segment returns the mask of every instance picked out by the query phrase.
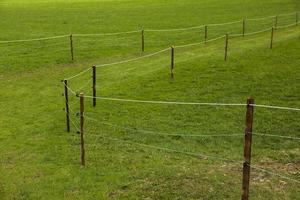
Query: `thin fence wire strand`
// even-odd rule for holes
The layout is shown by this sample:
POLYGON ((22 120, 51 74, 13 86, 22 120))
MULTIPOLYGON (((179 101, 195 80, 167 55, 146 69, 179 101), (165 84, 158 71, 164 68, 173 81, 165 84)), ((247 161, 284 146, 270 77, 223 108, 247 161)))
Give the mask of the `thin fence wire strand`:
MULTIPOLYGON (((138 146, 150 148, 163 151, 177 153, 184 154, 189 156, 205 158, 215 160, 225 161, 228 162, 237 163, 241 164, 242 162, 243 161, 234 160, 226 158, 224 158, 216 156, 206 155, 199 153, 195 153, 183 151, 167 148, 151 145, 140 143, 130 141, 116 138, 114 137, 108 137, 96 134, 97 133, 93 134, 92 132, 92 135, 106 139, 107 139, 120 142, 122 143, 126 143, 138 146)), ((88 135, 91 135, 91 132, 89 132, 88 135)))
POLYGON ((16 43, 25 42, 38 41, 49 40, 63 38, 69 37, 71 35, 61 35, 59 36, 48 37, 42 38, 26 39, 20 40, 16 40, 4 41, 0 41, 0 44, 11 43, 16 43))
POLYGON ((70 77, 63 79, 66 80, 70 80, 80 76, 83 74, 84 74, 92 69, 91 67, 90 67, 86 69, 77 74, 70 77))
POLYGON ((143 30, 146 32, 168 32, 179 31, 183 31, 197 29, 203 28, 206 26, 204 25, 200 25, 202 26, 197 26, 184 28, 168 29, 149 29, 143 30))
POLYGON ((273 134, 259 133, 252 133, 252 135, 254 135, 266 137, 273 137, 287 139, 296 140, 300 140, 300 138, 298 137, 289 136, 277 135, 273 134))
POLYGON ((256 18, 252 18, 246 19, 244 20, 251 21, 259 21, 267 19, 269 19, 273 18, 273 19, 277 16, 275 15, 271 16, 263 17, 256 18))
POLYGON ((106 122, 101 121, 88 116, 87 117, 87 113, 85 113, 85 117, 90 120, 106 125, 113 127, 120 128, 120 129, 132 131, 141 133, 154 135, 167 136, 171 136, 188 137, 225 137, 240 137, 245 135, 243 134, 213 134, 209 135, 209 134, 204 135, 188 134, 175 134, 177 133, 172 134, 155 131, 144 130, 142 129, 138 129, 122 126, 106 122))
POLYGON ((278 106, 266 105, 252 104, 250 104, 251 106, 265 108, 276 109, 285 110, 296 111, 300 111, 300 108, 285 107, 278 106))
POLYGON ((189 44, 183 45, 173 46, 176 48, 181 48, 195 46, 204 44, 215 41, 220 39, 225 38, 225 36, 222 36, 212 39, 196 43, 189 44))
POLYGON ((222 23, 210 24, 206 26, 208 26, 212 27, 217 26, 229 25, 239 23, 244 21, 242 20, 237 20, 239 21, 235 21, 222 23))
POLYGON ((81 37, 96 36, 109 36, 120 35, 129 34, 142 32, 139 30, 137 31, 130 31, 124 32, 108 33, 102 33, 86 34, 73 34, 74 37, 81 37))
POLYGON ((166 49, 161 50, 157 52, 143 56, 142 56, 135 58, 122 61, 111 63, 104 64, 98 65, 96 65, 97 69, 99 67, 111 66, 119 64, 122 64, 135 61, 145 58, 151 57, 158 54, 165 52, 168 50, 170 50, 170 48, 166 48, 166 49))
POLYGON ((282 175, 278 173, 276 173, 266 169, 264 169, 260 167, 252 165, 247 165, 250 167, 257 170, 267 173, 272 175, 277 176, 281 178, 295 182, 299 184, 300 184, 300 180, 298 180, 291 178, 287 176, 282 175))

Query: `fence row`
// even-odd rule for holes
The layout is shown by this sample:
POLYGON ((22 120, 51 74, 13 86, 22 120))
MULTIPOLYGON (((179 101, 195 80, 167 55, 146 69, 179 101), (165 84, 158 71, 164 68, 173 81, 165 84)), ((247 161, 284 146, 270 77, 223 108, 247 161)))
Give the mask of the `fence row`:
MULTIPOLYGON (((47 57, 47 54, 59 53, 59 55, 64 57, 64 61, 73 60, 77 57, 80 58, 83 54, 87 57, 92 57, 86 53, 94 52, 92 56, 97 56, 100 50, 106 46, 111 49, 113 47, 113 51, 119 51, 116 49, 122 49, 121 44, 126 43, 125 50, 144 53, 148 47, 149 51, 158 47, 174 45, 178 48, 192 46, 204 43, 210 42, 227 33, 232 37, 237 36, 246 36, 266 30, 273 26, 275 30, 281 27, 285 27, 298 24, 298 12, 294 13, 260 18, 252 19, 245 19, 231 22, 216 24, 211 24, 185 28, 175 29, 159 29, 155 30, 149 29, 125 32, 96 34, 77 34, 63 35, 50 37, 18 40, 0 41, 0 48, 4 48, 5 52, 2 55, 3 59, 16 58, 31 56, 47 57), (21 51, 23 47, 6 46, 9 44, 22 43, 29 43, 34 41, 33 45, 25 46, 24 51, 21 51), (60 40, 59 44, 64 45, 63 49, 58 48, 59 45, 54 44, 56 49, 46 49, 46 47, 50 47, 54 45, 50 42, 54 40, 60 40), (96 45, 97 42, 106 41, 105 37, 109 37, 113 40, 105 44, 96 45), (130 39, 114 38, 125 35, 126 36, 130 35, 135 38, 130 39), (41 41, 49 41, 50 44, 45 44, 45 49, 38 47, 44 45, 41 41), (91 38, 91 41, 85 41, 81 42, 78 38, 91 38), (69 58, 62 54, 62 52, 69 54, 69 58), (220 27, 217 32, 215 33, 215 27, 220 27), (251 26, 256 27, 255 29, 249 28, 251 22, 251 26), (10 52, 6 53, 10 48, 12 48, 10 52), (100 37, 100 39, 93 39, 96 37, 100 37), (31 51, 36 48, 36 52, 31 51), (200 41, 202 42, 195 43, 195 41, 200 41), (286 20, 280 21, 281 18, 286 20), (80 48, 84 46, 84 50, 80 48), (268 20, 265 23, 264 20, 268 20), (159 34, 154 36, 153 34, 159 34), (44 52, 41 56, 40 54, 44 52)), ((52 59, 53 55, 48 58, 52 59)))
MULTIPOLYGON (((244 133, 244 161, 240 162, 236 160, 210 155, 206 155, 198 153, 193 153, 159 147, 151 145, 124 140, 112 137, 107 137, 99 135, 94 135, 102 138, 121 142, 139 146, 145 148, 150 148, 162 151, 184 154, 190 156, 203 157, 209 159, 218 160, 228 162, 233 162, 241 164, 243 169, 242 184, 242 199, 248 200, 249 196, 249 192, 250 174, 251 168, 257 170, 277 176, 281 178, 287 179, 296 183, 300 183, 300 181, 283 175, 272 172, 251 164, 252 140, 253 135, 263 136, 267 136, 267 134, 261 134, 253 132, 253 127, 254 119, 253 121, 254 109, 256 107, 261 108, 259 107, 274 109, 278 109, 287 110, 299 113, 300 109, 296 108, 273 106, 258 105, 254 103, 254 98, 248 98, 246 104, 240 103, 209 103, 175 102, 151 101, 128 101, 125 99, 107 99, 99 98, 105 100, 120 101, 130 103, 138 103, 143 104, 148 103, 155 104, 188 105, 211 106, 246 106, 246 125, 244 133)), ((80 110, 79 114, 80 120, 80 125, 77 130, 80 135, 80 140, 81 152, 80 156, 81 160, 81 163, 84 167, 86 164, 85 149, 85 141, 84 137, 85 133, 93 135, 94 134, 90 132, 85 132, 85 120, 90 120, 95 121, 99 124, 99 121, 87 116, 85 112, 85 98, 94 98, 89 96, 85 96, 81 92, 79 96, 80 102, 80 110)), ((224 137, 224 135, 199 135, 199 137, 224 137)), ((298 142, 300 138, 294 137, 282 137, 282 139, 292 139, 298 142)), ((233 134, 232 137, 235 136, 239 137, 242 134, 233 134)), ((151 132, 147 131, 146 134, 151 134, 151 132)), ((119 125, 108 124, 108 125, 117 126, 119 125)), ((166 136, 166 133, 161 134, 166 136)), ((67 116, 70 114, 66 112, 67 116)), ((67 126, 68 130, 69 132, 69 126, 67 126)), ((175 135, 170 134, 171 137, 175 135)))

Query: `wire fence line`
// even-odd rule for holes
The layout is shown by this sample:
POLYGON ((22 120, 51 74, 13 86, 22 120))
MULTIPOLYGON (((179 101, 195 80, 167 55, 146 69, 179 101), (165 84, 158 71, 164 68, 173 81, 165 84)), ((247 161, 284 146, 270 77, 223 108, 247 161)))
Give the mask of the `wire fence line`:
POLYGON ((137 129, 129 127, 122 126, 115 124, 107 122, 104 122, 91 117, 87 116, 87 113, 85 113, 85 118, 96 122, 105 125, 109 126, 114 127, 125 130, 137 132, 145 134, 157 135, 162 136, 169 136, 188 137, 192 137, 190 138, 196 137, 200 138, 217 137, 242 137, 245 135, 243 134, 200 134, 179 134, 175 133, 173 134, 160 132, 158 131, 154 131, 139 129, 137 129))
POLYGON ((206 25, 208 26, 218 26, 229 25, 238 23, 243 22, 243 20, 240 20, 236 21, 222 23, 210 24, 206 25))
POLYGON ((254 32, 248 33, 246 33, 242 34, 244 33, 238 34, 231 34, 228 36, 232 37, 235 37, 248 36, 257 34, 266 32, 272 30, 272 28, 268 28, 266 29, 254 32))
POLYGON ((122 64, 135 61, 145 58, 151 57, 167 51, 171 49, 170 48, 166 48, 166 49, 161 50, 153 53, 142 56, 139 57, 126 60, 117 62, 104 64, 98 65, 95 66, 98 68, 100 67, 111 66, 119 64, 122 64))
MULTIPOLYGON (((242 161, 235 160, 222 157, 215 156, 202 154, 203 153, 195 153, 189 152, 173 149, 162 147, 135 142, 127 140, 120 139, 113 137, 109 137, 97 134, 96 132, 87 132, 87 135, 92 136, 99 137, 110 140, 116 141, 118 142, 130 144, 142 147, 145 147, 158 150, 169 152, 177 153, 186 155, 191 156, 198 157, 206 159, 218 160, 223 161, 236 163, 241 165, 242 161)), ((95 145, 97 145, 96 143, 95 145)))
MULTIPOLYGON (((98 36, 109 36, 120 35, 136 33, 140 32, 143 30, 136 30, 134 31, 117 32, 109 33, 95 33, 77 34, 79 33, 61 35, 49 37, 40 38, 26 39, 16 40, 0 41, 0 44, 9 43, 15 43, 24 42, 37 41, 48 40, 61 38, 68 37, 71 35, 75 37, 79 37, 98 36)), ((277 15, 264 17, 256 18, 252 18, 234 21, 230 22, 218 23, 203 25, 191 27, 172 29, 144 29, 143 31, 154 32, 163 32, 178 31, 182 31, 202 28, 206 26, 220 26, 233 24, 241 22, 243 22, 243 20, 252 21, 256 21, 261 20, 278 17, 283 16, 295 15, 299 12, 297 10, 296 12, 290 13, 281 14, 277 15)))
MULTIPOLYGON (((237 164, 243 164, 244 162, 242 161, 231 159, 213 155, 208 155, 201 153, 196 153, 184 151, 173 149, 162 147, 135 142, 127 140, 120 139, 113 137, 109 137, 93 133, 86 133, 90 136, 92 136, 96 137, 110 140, 133 145, 143 147, 154 149, 171 153, 177 153, 181 154, 198 158, 214 160, 229 162, 237 164)), ((292 181, 299 184, 300 180, 294 179, 290 177, 280 174, 264 168, 253 165, 247 164, 250 167, 256 170, 262 171, 262 172, 270 174, 287 180, 292 181)), ((93 146, 98 146, 96 142, 93 146)))
POLYGON ((100 33, 90 34, 92 33, 84 34, 71 34, 76 37, 80 37, 95 36, 110 36, 119 35, 130 34, 134 33, 138 33, 141 31, 128 31, 126 32, 107 33, 100 33))
POLYGON ((183 45, 177 45, 173 47, 175 48, 181 48, 195 46, 208 43, 211 42, 224 38, 225 38, 225 35, 218 37, 208 40, 196 43, 189 44, 183 45))
POLYGON ((300 184, 300 180, 294 179, 290 177, 277 173, 267 169, 265 169, 261 167, 256 166, 251 164, 250 166, 248 163, 248 166, 259 171, 261 171, 275 176, 291 181, 295 182, 299 184, 300 184))
POLYGON ((251 106, 263 108, 276 109, 285 110, 296 111, 300 111, 300 108, 285 107, 279 106, 265 105, 254 104, 250 104, 251 106))
POLYGON ((271 137, 280 138, 287 139, 296 140, 300 140, 300 137, 289 136, 279 135, 272 134, 260 133, 252 132, 252 135, 254 135, 266 137, 271 137))
MULTIPOLYGON (((146 100, 129 99, 115 98, 108 97, 94 96, 87 96, 83 96, 86 98, 103 100, 108 101, 127 102, 135 103, 150 104, 158 104, 177 105, 190 105, 209 106, 247 106, 248 104, 242 103, 221 103, 201 102, 187 102, 181 101, 183 102, 175 101, 166 101, 146 100)), ((300 111, 300 108, 296 108, 277 106, 266 105, 254 104, 249 104, 250 106, 256 107, 267 108, 283 110, 298 111, 300 111)))
POLYGON ((41 38, 25 39, 17 40, 1 41, 0 40, 0 44, 11 43, 29 42, 36 41, 51 40, 56 39, 69 37, 71 35, 60 35, 58 36, 47 37, 41 38))
MULTIPOLYGON (((150 54, 142 56, 121 61, 109 63, 104 64, 96 65, 96 67, 103 67, 112 66, 116 65, 121 64, 132 62, 146 58, 148 58, 159 54, 167 51, 171 49, 172 48, 166 48, 150 54)), ((227 36, 224 35, 211 39, 195 43, 188 44, 182 45, 178 45, 172 47, 174 48, 182 48, 196 46, 205 44, 216 41, 218 40, 226 37, 227 36)), ((272 28, 268 28, 266 29, 249 33, 232 34, 228 34, 228 36, 232 37, 236 37, 247 36, 253 35, 266 32, 272 30, 272 28)), ((67 78, 64 80, 69 80, 77 77, 81 75, 90 70, 91 69, 87 69, 85 70, 84 70, 78 74, 75 75, 67 78)), ((296 25, 299 23, 294 23, 289 25, 283 26, 279 26, 276 28, 281 29, 291 27, 296 25)))

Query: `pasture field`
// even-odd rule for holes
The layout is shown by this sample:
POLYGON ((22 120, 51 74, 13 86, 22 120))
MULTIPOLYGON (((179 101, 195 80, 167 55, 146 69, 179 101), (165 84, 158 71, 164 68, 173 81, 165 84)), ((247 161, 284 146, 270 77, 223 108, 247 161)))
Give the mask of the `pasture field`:
MULTIPOLYGON (((271 31, 243 37, 229 37, 228 60, 224 62, 224 38, 204 44, 181 48, 177 46, 203 41, 203 28, 184 31, 146 31, 148 30, 175 29, 264 17, 300 11, 300 2, 296 0, 175 0, 1 0, 0 5, 0 112, 0 199, 241 199, 245 117, 246 106, 214 106, 153 104, 113 101, 97 99, 97 107, 92 107, 92 99, 85 98, 85 123, 86 167, 80 166, 80 139, 76 129, 79 125, 79 99, 70 92, 71 132, 66 132, 62 79, 73 76, 92 66, 134 58, 152 53, 175 45, 175 65, 174 80, 170 80, 170 50, 132 62, 97 68, 97 96, 148 101, 244 103, 250 95, 257 104, 300 108, 300 25, 275 30, 273 48, 269 49, 271 31), (136 33, 122 35, 81 37, 75 34, 89 34, 137 31, 136 33), (23 42, 1 42, 6 41, 50 37, 64 34, 66 37, 50 40, 23 42), (69 34, 74 34, 74 61, 70 60, 69 34), (141 54, 141 36, 139 32, 145 30, 145 52, 141 54)), ((300 111, 255 107, 252 152, 252 165, 267 170, 251 169, 250 199, 300 199, 300 150, 299 146, 300 128, 300 111), (267 137, 268 134, 284 137, 267 137)), ((73 91, 91 95, 91 71, 69 80, 69 86, 73 91)), ((208 26, 208 40, 227 34, 241 34, 241 22, 225 26, 208 26)), ((246 21, 246 32, 254 32, 274 26, 274 18, 264 20, 246 21)), ((295 15, 284 15, 278 18, 278 26, 284 26, 295 22, 295 15)))

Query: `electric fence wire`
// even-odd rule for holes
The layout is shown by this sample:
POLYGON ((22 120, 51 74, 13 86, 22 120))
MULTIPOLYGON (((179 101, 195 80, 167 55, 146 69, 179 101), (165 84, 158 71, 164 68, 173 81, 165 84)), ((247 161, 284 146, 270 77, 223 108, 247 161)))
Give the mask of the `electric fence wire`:
POLYGON ((203 135, 193 134, 179 134, 175 133, 173 134, 160 132, 158 131, 154 131, 139 129, 132 128, 118 125, 112 123, 104 122, 88 116, 86 112, 85 114, 85 118, 108 126, 114 127, 125 130, 137 132, 144 134, 158 135, 163 136, 170 136, 189 137, 201 137, 205 138, 210 137, 242 137, 245 135, 243 134, 207 134, 203 135))

